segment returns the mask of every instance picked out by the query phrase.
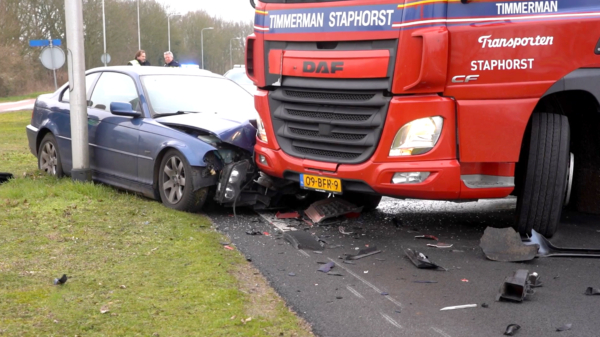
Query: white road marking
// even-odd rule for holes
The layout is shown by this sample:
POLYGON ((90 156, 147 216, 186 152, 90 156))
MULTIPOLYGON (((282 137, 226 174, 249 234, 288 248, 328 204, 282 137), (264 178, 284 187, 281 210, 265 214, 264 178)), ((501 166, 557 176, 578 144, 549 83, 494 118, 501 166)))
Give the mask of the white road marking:
POLYGON ((346 286, 347 289, 357 297, 363 299, 365 298, 356 290, 349 286, 346 286))
POLYGON ((402 326, 389 316, 381 312, 380 313, 384 318, 385 319, 390 323, 400 329, 402 329, 402 326))
POLYGON ((436 332, 445 337, 451 337, 451 336, 440 329, 435 327, 430 327, 430 329, 434 330, 436 332))

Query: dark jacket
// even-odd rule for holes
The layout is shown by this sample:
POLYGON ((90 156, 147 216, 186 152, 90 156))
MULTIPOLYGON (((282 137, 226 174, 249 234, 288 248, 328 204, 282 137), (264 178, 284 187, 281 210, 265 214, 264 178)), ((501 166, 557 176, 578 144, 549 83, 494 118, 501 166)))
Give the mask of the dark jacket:
POLYGON ((181 65, 176 61, 174 60, 169 63, 164 65, 166 67, 181 67, 181 65))

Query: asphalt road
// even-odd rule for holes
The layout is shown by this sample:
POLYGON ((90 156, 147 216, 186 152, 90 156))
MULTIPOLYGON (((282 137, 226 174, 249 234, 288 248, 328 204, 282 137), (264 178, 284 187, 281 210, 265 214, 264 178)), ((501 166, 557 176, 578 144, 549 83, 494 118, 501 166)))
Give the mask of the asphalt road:
MULTIPOLYGON (((408 336, 456 337, 461 336, 502 336, 508 324, 515 323, 522 327, 516 336, 600 336, 600 322, 598 315, 600 296, 584 296, 587 286, 600 287, 600 259, 586 258, 543 258, 524 263, 495 262, 487 260, 479 247, 479 241, 486 226, 503 227, 512 222, 516 199, 484 200, 478 202, 460 203, 385 199, 376 211, 326 226, 299 226, 298 230, 305 230, 325 240, 328 247, 321 254, 296 249, 285 241, 274 226, 252 211, 237 209, 237 217, 233 217, 230 210, 216 210, 208 213, 220 230, 229 235, 233 243, 265 276, 290 307, 311 324, 316 335, 325 337, 408 336), (520 303, 496 302, 495 298, 503 281, 519 268, 540 274, 543 284, 530 299, 520 303), (443 271, 417 269, 404 255, 403 248, 411 248, 423 252, 433 262, 449 270, 443 271), (379 248, 383 252, 346 264, 339 258, 345 253, 354 254, 366 246, 379 248), (425 244, 433 242, 413 238, 422 234, 434 235, 442 242, 454 245, 448 249, 429 248, 425 244), (335 261, 333 271, 344 276, 332 276, 317 271, 321 263, 335 261), (477 303, 475 308, 440 311, 443 307, 477 303), (245 234, 251 228, 271 235, 253 236, 245 234), (569 323, 573 325, 570 331, 557 332, 556 328, 569 323), (349 236, 339 233, 339 225, 354 233, 349 236), (402 220, 402 226, 396 227, 391 220, 395 217, 402 220), (490 307, 482 308, 481 303, 487 303, 490 307), (430 281, 436 283, 417 283, 422 281, 430 281)), ((558 246, 600 247, 600 217, 566 212, 559 231, 551 241, 558 246)))

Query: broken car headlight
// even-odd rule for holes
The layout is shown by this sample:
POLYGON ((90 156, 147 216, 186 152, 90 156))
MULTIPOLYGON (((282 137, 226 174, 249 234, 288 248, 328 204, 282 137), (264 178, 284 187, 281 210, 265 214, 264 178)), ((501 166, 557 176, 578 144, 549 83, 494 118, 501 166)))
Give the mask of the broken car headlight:
POLYGON ((431 150, 436 144, 440 137, 443 126, 443 118, 440 116, 435 116, 414 120, 404 125, 396 134, 389 152, 389 156, 402 156, 423 154, 431 150))
POLYGON ((250 162, 247 160, 241 160, 243 161, 235 162, 225 165, 219 182, 215 196, 215 200, 221 203, 233 202, 241 192, 243 183, 246 178, 246 175, 250 166, 250 162))
POLYGON ((264 142, 268 142, 268 140, 264 125, 264 124, 261 118, 259 117, 257 117, 257 136, 259 139, 260 140, 264 142))

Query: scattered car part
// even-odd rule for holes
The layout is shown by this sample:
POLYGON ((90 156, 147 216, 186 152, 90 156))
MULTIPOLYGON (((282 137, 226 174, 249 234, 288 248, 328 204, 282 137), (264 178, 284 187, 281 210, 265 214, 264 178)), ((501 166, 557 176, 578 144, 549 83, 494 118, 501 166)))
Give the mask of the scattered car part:
POLYGON ((452 306, 441 308, 440 311, 453 310, 458 309, 473 308, 477 307, 477 304, 469 304, 465 305, 452 306))
POLYGON ((345 275, 335 272, 328 272, 327 275, 334 276, 343 276, 345 275))
POLYGON ((440 240, 436 237, 432 235, 419 235, 414 237, 416 238, 414 239, 424 239, 437 241, 440 240))
POLYGON ((555 329, 559 332, 571 330, 572 326, 572 325, 573 324, 569 323, 555 329))
POLYGON ((438 269, 446 271, 446 269, 431 262, 426 255, 415 250, 408 248, 404 249, 405 254, 417 268, 424 269, 438 269))
POLYGON ((315 251, 319 251, 323 249, 323 248, 313 235, 307 232, 303 231, 293 231, 284 233, 284 239, 289 242, 297 249, 305 249, 315 251))
POLYGON ((335 267, 335 263, 334 262, 330 262, 321 266, 318 270, 319 271, 324 273, 328 273, 331 269, 335 267))
POLYGON ((54 279, 54 285, 62 285, 66 283, 68 279, 68 278, 66 274, 63 274, 61 278, 58 278, 54 279))
POLYGON ((415 280, 417 281, 413 281, 413 283, 422 283, 429 284, 438 283, 438 281, 421 280, 420 280, 415 280))
POLYGON ((296 276, 296 274, 292 272, 288 273, 289 276, 296 276))
POLYGON ((542 286, 542 282, 540 280, 540 275, 535 272, 532 273, 528 275, 528 281, 531 287, 533 288, 540 287, 542 286))
POLYGON ((509 325, 508 325, 505 332, 504 331, 504 335, 511 336, 515 335, 520 328, 521 328, 520 325, 516 324, 511 324, 509 325))
POLYGON ((359 251, 357 255, 347 255, 345 259, 348 260, 356 260, 373 255, 380 253, 381 253, 380 249, 379 251, 375 246, 360 250, 359 251))
POLYGON ((245 234, 254 236, 259 235, 263 235, 263 233, 261 233, 261 232, 254 229, 250 230, 245 232, 247 233, 245 234))
POLYGON ((345 231, 345 227, 343 226, 339 226, 339 232, 344 235, 349 235, 355 233, 353 232, 347 232, 345 231))
POLYGON ((538 245, 537 257, 600 257, 600 249, 572 248, 559 247, 555 246, 547 239, 542 235, 534 230, 533 229, 531 235, 528 241, 524 241, 524 244, 529 245, 538 245))
POLYGON ((585 292, 585 295, 591 295, 589 296, 596 295, 600 295, 600 288, 598 288, 588 287, 585 292))
POLYGON ((14 177, 12 173, 10 173, 0 172, 0 184, 7 182, 8 180, 13 178, 14 177))
POLYGON ((340 198, 330 198, 322 200, 313 203, 305 212, 306 216, 308 216, 315 224, 320 222, 326 219, 337 217, 349 213, 358 212, 362 212, 362 207, 358 207, 355 205, 347 201, 340 198))
POLYGON ((439 243, 435 244, 427 244, 428 247, 443 248, 450 248, 454 245, 453 244, 439 243))
POLYGON ((483 308, 489 308, 489 305, 486 303, 482 303, 481 306, 483 308))
POLYGON ((507 277, 503 283, 497 296, 496 301, 504 300, 508 301, 521 302, 528 296, 533 295, 534 291, 531 287, 529 280, 529 270, 520 269, 515 271, 514 275, 507 277))
POLYGON ((485 230, 480 242, 480 246, 488 259, 495 261, 509 262, 528 261, 534 259, 539 248, 533 245, 529 246, 522 243, 520 236, 513 228, 497 228, 487 227, 485 230))
POLYGON ((277 212, 276 217, 278 219, 297 219, 301 217, 299 213, 296 211, 292 212, 285 213, 279 212, 277 212))

